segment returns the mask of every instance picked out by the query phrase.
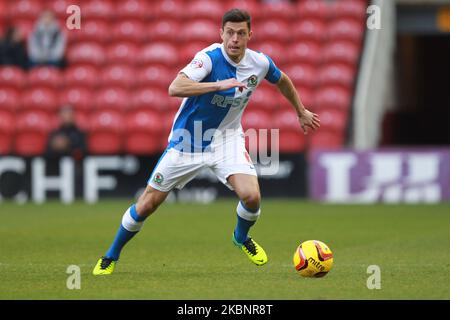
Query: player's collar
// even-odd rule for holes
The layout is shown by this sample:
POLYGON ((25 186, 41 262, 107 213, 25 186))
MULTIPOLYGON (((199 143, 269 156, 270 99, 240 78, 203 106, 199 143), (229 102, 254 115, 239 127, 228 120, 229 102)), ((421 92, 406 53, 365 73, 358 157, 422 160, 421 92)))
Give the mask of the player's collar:
POLYGON ((237 67, 242 64, 246 56, 247 49, 245 50, 243 58, 241 59, 239 63, 237 63, 230 59, 230 58, 226 52, 224 46, 223 42, 221 45, 221 51, 223 55, 227 61, 228 62, 232 65, 232 66, 237 67))

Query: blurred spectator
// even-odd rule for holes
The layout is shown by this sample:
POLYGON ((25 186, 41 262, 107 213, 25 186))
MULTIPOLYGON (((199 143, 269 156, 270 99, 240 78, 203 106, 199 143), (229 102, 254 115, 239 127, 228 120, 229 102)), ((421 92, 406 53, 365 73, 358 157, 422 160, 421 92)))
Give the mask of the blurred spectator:
POLYGON ((76 160, 81 160, 86 152, 86 138, 85 133, 78 128, 75 121, 73 108, 69 105, 65 105, 60 110, 59 117, 60 115, 60 127, 50 133, 47 143, 47 155, 52 156, 62 156, 64 155, 71 156, 76 160))
POLYGON ((10 25, 7 29, 4 36, 0 41, 0 65, 14 65, 26 69, 29 67, 29 62, 27 54, 25 40, 23 34, 19 28, 10 25))
POLYGON ((31 64, 31 66, 42 65, 53 65, 59 67, 64 67, 65 63, 64 56, 66 45, 66 37, 60 28, 53 12, 46 9, 40 16, 28 40, 28 47, 31 64))

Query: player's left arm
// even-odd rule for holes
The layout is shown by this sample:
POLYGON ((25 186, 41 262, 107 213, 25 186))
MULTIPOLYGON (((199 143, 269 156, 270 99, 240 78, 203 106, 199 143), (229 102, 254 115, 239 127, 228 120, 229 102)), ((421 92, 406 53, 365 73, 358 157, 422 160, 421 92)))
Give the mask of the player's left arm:
POLYGON ((298 93, 291 80, 285 73, 281 72, 281 76, 276 85, 285 98, 289 101, 296 111, 299 121, 304 133, 307 134, 308 132, 308 128, 315 130, 320 127, 320 120, 317 114, 313 113, 305 108, 305 107, 302 103, 298 93))

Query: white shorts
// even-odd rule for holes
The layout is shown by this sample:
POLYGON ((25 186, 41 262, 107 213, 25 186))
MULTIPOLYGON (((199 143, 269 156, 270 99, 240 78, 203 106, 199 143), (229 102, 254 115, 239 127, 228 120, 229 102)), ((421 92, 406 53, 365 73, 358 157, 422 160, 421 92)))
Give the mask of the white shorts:
POLYGON ((195 178, 198 173, 205 168, 210 168, 221 182, 227 186, 230 190, 233 190, 232 186, 228 183, 227 178, 231 175, 241 173, 257 176, 256 170, 246 149, 244 140, 237 139, 223 145, 219 148, 201 153, 192 153, 182 152, 173 148, 167 149, 160 158, 153 171, 148 181, 148 185, 160 191, 166 192, 170 191, 174 188, 181 189, 190 181, 195 178))

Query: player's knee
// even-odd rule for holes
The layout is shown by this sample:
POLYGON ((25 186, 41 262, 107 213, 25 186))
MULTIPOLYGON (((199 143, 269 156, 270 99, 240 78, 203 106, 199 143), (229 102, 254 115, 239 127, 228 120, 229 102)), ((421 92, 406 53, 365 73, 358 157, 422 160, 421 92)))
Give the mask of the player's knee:
POLYGON ((139 199, 136 206, 138 214, 144 216, 148 216, 154 212, 165 199, 165 197, 154 192, 148 192, 148 190, 146 190, 142 196, 139 199))
POLYGON ((246 208, 248 208, 252 210, 256 210, 259 209, 261 198, 260 193, 258 192, 249 192, 244 195, 241 200, 244 204, 246 208))

